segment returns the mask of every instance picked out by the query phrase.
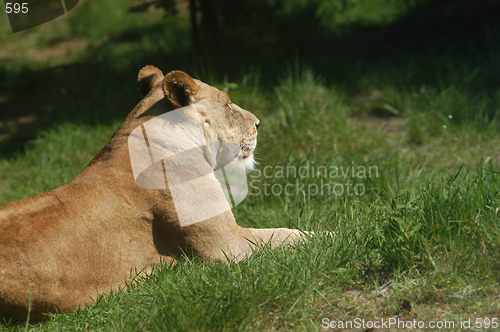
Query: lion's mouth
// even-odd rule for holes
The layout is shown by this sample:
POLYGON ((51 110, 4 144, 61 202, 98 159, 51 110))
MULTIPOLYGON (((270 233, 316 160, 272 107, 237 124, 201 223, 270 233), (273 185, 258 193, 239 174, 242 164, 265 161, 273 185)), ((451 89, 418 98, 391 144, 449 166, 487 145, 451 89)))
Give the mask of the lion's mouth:
POLYGON ((249 172, 253 170, 256 164, 256 160, 255 162, 253 151, 254 152, 256 146, 256 142, 251 145, 247 144, 244 143, 240 144, 240 152, 238 156, 238 160, 242 163, 247 172, 249 172))
POLYGON ((251 156, 253 152, 253 149, 251 149, 248 147, 242 147, 240 150, 240 155, 238 157, 241 159, 245 159, 251 156))
POLYGON ((256 142, 252 144, 248 144, 244 142, 243 141, 240 145, 240 153, 238 157, 241 159, 246 159, 252 156, 256 146, 256 142))

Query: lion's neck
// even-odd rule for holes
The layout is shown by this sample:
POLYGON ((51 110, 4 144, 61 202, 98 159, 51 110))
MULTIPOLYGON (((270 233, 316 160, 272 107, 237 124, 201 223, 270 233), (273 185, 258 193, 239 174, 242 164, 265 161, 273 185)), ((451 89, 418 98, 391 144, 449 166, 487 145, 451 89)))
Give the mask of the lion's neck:
POLYGON ((87 167, 99 163, 108 168, 112 168, 117 171, 131 171, 130 164, 130 159, 128 145, 128 140, 131 133, 138 127, 142 125, 146 122, 162 114, 167 110, 171 109, 170 104, 164 99, 164 95, 161 89, 150 93, 150 98, 145 98, 135 107, 122 124, 115 132, 110 140, 105 146, 92 160, 87 167))

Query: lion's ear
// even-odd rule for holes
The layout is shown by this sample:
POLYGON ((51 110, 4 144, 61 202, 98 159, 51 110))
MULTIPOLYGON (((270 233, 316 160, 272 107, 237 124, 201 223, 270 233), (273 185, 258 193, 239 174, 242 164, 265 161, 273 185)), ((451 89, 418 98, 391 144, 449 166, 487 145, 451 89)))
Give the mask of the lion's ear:
POLYGON ((154 86, 164 78, 162 71, 155 67, 150 65, 144 67, 139 71, 138 78, 138 84, 142 97, 144 97, 151 91, 154 86))
POLYGON ((199 87, 191 76, 181 71, 172 71, 165 76, 163 83, 163 89, 166 97, 171 103, 174 108, 178 108, 190 105, 196 101, 194 96, 199 89, 199 87))

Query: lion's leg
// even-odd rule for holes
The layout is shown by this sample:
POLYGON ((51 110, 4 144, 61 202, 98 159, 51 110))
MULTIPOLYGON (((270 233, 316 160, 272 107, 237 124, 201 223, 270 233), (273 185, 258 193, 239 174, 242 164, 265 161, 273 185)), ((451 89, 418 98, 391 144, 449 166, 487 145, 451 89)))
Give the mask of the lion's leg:
POLYGON ((305 239, 312 232, 306 232, 295 229, 281 228, 256 229, 254 228, 241 228, 239 234, 240 232, 239 242, 244 243, 245 250, 238 253, 233 251, 232 256, 234 260, 239 261, 250 256, 255 250, 265 246, 270 246, 272 249, 284 244, 292 244, 296 243, 302 239, 305 239))
POLYGON ((225 213, 204 221, 183 227, 181 230, 187 253, 200 254, 203 259, 221 261, 233 260, 238 261, 249 256, 257 249, 263 246, 269 246, 273 248, 283 244, 292 244, 297 242, 301 239, 307 238, 310 232, 304 232, 296 229, 280 228, 245 228, 237 225, 231 210, 225 213))
POLYGON ((292 244, 306 237, 308 233, 296 229, 280 228, 269 228, 263 229, 247 228, 243 230, 248 231, 249 235, 246 239, 252 243, 258 245, 269 245, 274 248, 282 244, 292 244))

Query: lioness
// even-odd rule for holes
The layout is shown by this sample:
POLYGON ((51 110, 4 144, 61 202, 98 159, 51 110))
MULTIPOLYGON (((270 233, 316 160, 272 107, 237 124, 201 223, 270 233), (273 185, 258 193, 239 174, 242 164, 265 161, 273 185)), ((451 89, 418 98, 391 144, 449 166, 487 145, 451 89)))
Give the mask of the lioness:
MULTIPOLYGON (((180 255, 197 255, 209 261, 239 260, 250 255, 256 243, 268 243, 272 246, 293 242, 302 237, 303 233, 292 229, 263 229, 243 228, 237 225, 230 209, 205 220, 182 225, 166 177, 160 180, 146 172, 139 176, 134 175, 129 144, 134 130, 143 126, 146 122, 170 111, 179 110, 192 122, 197 122, 206 142, 228 142, 240 148, 235 163, 247 169, 253 168, 253 157, 259 121, 253 114, 232 103, 227 94, 180 71, 174 71, 164 76, 160 70, 152 66, 146 66, 139 72, 138 83, 143 98, 113 135, 111 139, 74 181, 48 192, 9 203, 0 208, 0 317, 26 318, 31 302, 31 321, 41 320, 46 312, 66 312, 95 299, 98 293, 106 293, 127 283, 136 271, 148 271, 155 263, 172 262, 180 255), (166 181, 165 189, 146 189, 149 184, 155 186, 154 181, 166 181)), ((204 174, 201 184, 205 193, 222 187, 212 174, 204 174)), ((199 212, 200 206, 186 197, 182 203, 184 212, 199 212)), ((201 149, 207 165, 215 169, 215 162, 206 154, 211 151, 201 149)), ((180 146, 192 138, 188 129, 183 137, 178 137, 180 146)), ((166 121, 160 129, 169 132, 174 129, 166 121)), ((185 169, 180 167, 177 171, 181 176, 185 169)), ((165 167, 162 160, 156 167, 165 167)))

